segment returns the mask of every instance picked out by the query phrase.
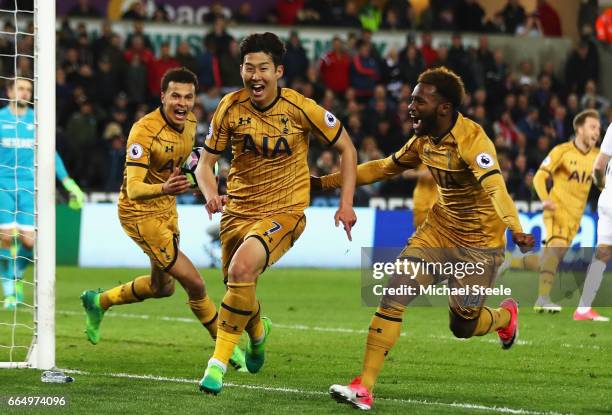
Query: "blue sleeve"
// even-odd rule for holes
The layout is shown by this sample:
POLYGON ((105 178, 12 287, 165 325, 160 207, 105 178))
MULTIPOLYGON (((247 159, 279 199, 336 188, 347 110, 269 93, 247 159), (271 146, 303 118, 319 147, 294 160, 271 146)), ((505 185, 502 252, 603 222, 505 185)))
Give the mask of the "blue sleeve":
POLYGON ((65 166, 59 154, 56 152, 55 162, 56 172, 56 176, 59 181, 63 182, 69 176, 65 166))

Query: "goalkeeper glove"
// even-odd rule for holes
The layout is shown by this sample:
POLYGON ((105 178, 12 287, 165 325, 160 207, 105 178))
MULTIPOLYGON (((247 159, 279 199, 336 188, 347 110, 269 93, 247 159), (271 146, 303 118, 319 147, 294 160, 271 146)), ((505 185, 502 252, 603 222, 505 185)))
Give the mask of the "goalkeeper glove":
POLYGON ((83 193, 75 181, 71 178, 67 178, 62 182, 64 187, 70 194, 70 199, 68 204, 69 208, 76 210, 81 209, 83 205, 84 199, 84 195, 83 193))

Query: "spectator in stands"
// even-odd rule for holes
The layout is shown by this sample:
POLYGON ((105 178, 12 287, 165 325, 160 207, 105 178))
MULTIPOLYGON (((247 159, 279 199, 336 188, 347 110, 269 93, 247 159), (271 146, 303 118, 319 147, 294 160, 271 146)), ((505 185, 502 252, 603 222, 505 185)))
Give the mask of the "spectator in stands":
POLYGON ((77 177, 82 186, 86 188, 90 186, 94 186, 97 182, 96 177, 100 175, 105 170, 103 166, 104 152, 99 151, 97 127, 98 129, 98 121, 95 115, 91 102, 84 99, 79 103, 79 111, 72 114, 69 119, 65 131, 67 139, 66 146, 66 156, 65 161, 68 169, 74 177, 77 177))
POLYGON ((196 58, 193 54, 189 44, 185 39, 179 43, 175 55, 175 59, 179 62, 179 66, 185 67, 194 73, 198 73, 198 63, 196 58))
POLYGON ((286 51, 283 62, 284 66, 284 77, 288 85, 291 85, 295 79, 305 79, 306 72, 309 65, 309 61, 305 50, 302 45, 297 32, 295 31, 290 31, 289 39, 286 45, 286 51))
POLYGON ((539 121, 539 112, 538 108, 534 107, 529 107, 527 114, 523 119, 518 122, 517 127, 526 137, 528 145, 534 145, 539 137, 543 132, 542 126, 539 121))
POLYGON ((414 18, 413 14, 414 12, 410 2, 402 0, 387 0, 384 6, 383 13, 383 23, 382 27, 388 29, 411 29, 414 18))
POLYGON ((96 92, 91 97, 104 108, 108 108, 112 103, 115 96, 118 92, 120 84, 120 77, 118 72, 112 68, 112 65, 108 57, 103 56, 98 62, 95 74, 95 88, 96 92))
POLYGON ((589 47, 588 43, 581 41, 575 49, 571 53, 565 65, 565 78, 569 92, 573 92, 582 95, 587 81, 592 80, 599 81, 599 71, 598 62, 589 57, 589 47))
POLYGON ((432 23, 432 29, 438 31, 454 31, 457 29, 457 25, 456 18, 454 13, 455 11, 454 4, 457 1, 438 1, 439 5, 434 7, 434 19, 432 23))
POLYGON ((560 18, 558 12, 551 6, 547 0, 537 0, 536 14, 541 24, 541 31, 545 36, 558 37, 562 36, 561 23, 560 18))
POLYGON ((131 55, 131 59, 126 67, 124 76, 125 78, 125 87, 128 97, 128 99, 131 105, 136 105, 147 101, 148 96, 147 89, 147 68, 143 63, 139 54, 136 53, 131 55))
POLYGON ((139 34, 134 34, 131 39, 131 43, 129 48, 124 52, 124 58, 127 63, 132 62, 132 56, 136 54, 139 55, 140 60, 147 68, 154 62, 155 58, 153 51, 145 46, 145 41, 143 36, 139 34))
POLYGON ((122 16, 122 20, 138 20, 143 21, 147 19, 145 3, 141 0, 133 0, 129 8, 122 16))
POLYGON ((607 110, 610 105, 610 101, 606 98, 598 94, 597 88, 597 84, 591 79, 586 82, 585 87, 585 91, 581 98, 580 102, 581 108, 590 108, 595 109, 603 115, 607 110))
POLYGON ((538 15, 534 13, 527 16, 523 23, 519 24, 516 29, 516 34, 520 36, 536 37, 540 37, 543 35, 543 31, 540 20, 538 15))
POLYGON ((421 36, 421 46, 420 51, 424 61, 425 68, 428 68, 432 66, 434 62, 438 59, 438 54, 436 50, 432 44, 432 34, 429 32, 424 32, 421 36))
POLYGON ((595 24, 597 39, 603 42, 608 44, 612 43, 612 7, 607 7, 603 12, 597 19, 595 24))
POLYGON ((506 29, 505 25, 504 16, 501 12, 496 13, 489 19, 484 23, 483 31, 487 33, 496 34, 506 33, 506 29))
POLYGON ((577 29, 580 34, 585 26, 592 28, 595 28, 596 22, 598 15, 599 11, 598 0, 581 0, 580 3, 577 19, 577 29))
POLYGON ((524 23, 526 16, 524 8, 520 5, 519 0, 508 0, 507 4, 501 12, 502 16, 503 16, 506 33, 510 34, 514 34, 518 26, 524 23))
POLYGON ((127 140, 121 126, 117 123, 111 122, 104 128, 103 137, 106 143, 107 150, 106 169, 106 179, 104 187, 104 190, 108 192, 118 192, 122 183, 125 159, 126 143, 127 140))
POLYGON ((291 26, 295 25, 297 21, 297 17, 298 13, 304 6, 306 0, 278 0, 277 3, 276 10, 278 18, 278 22, 280 25, 291 26))
POLYGON ((377 60, 372 56, 370 44, 363 39, 359 39, 357 42, 358 53, 353 57, 350 69, 350 86, 354 88, 358 98, 367 101, 368 98, 372 96, 375 84, 380 78, 380 69, 377 60))
POLYGON ((72 17, 97 18, 101 16, 100 11, 96 7, 91 5, 89 0, 78 0, 77 4, 70 8, 68 12, 67 11, 67 16, 72 17))
POLYGON ((161 93, 161 81, 164 74, 169 70, 173 68, 179 67, 179 62, 170 54, 170 45, 167 41, 161 44, 159 58, 155 59, 149 66, 148 71, 148 88, 151 99, 152 100, 158 101, 161 93))
POLYGON ((571 130, 566 129, 568 128, 566 120, 567 114, 567 110, 565 106, 559 105, 554 109, 554 113, 551 122, 550 120, 550 125, 553 129, 556 137, 556 141, 560 142, 565 141, 567 137, 571 136, 571 130))
POLYGON ((219 62, 219 70, 223 87, 221 91, 224 94, 241 88, 243 84, 239 69, 241 64, 239 43, 234 39, 232 39, 229 44, 229 48, 225 52, 220 55, 219 62))
POLYGON ((416 81, 418 77, 424 69, 424 63, 421 55, 415 44, 412 44, 406 50, 405 55, 399 56, 399 67, 400 79, 404 82, 412 86, 416 86, 416 81))
POLYGON ((203 18, 204 22, 209 23, 214 23, 217 18, 227 19, 231 19, 231 10, 228 8, 223 6, 223 2, 217 0, 212 2, 207 13, 205 13, 203 18))
POLYGON ((533 92, 531 98, 531 103, 539 108, 545 108, 549 102, 552 94, 551 89, 551 81, 547 74, 543 74, 539 76, 537 88, 533 92))
POLYGON ((127 49, 132 46, 132 38, 136 36, 141 36, 143 40, 145 47, 153 51, 153 44, 150 38, 144 31, 144 22, 140 21, 134 21, 132 24, 132 31, 128 35, 125 42, 125 48, 127 49))
POLYGON ((250 2, 246 1, 241 3, 237 10, 232 17, 233 21, 240 24, 250 24, 255 23, 255 19, 252 15, 252 7, 250 2))
POLYGON ((342 39, 338 36, 334 36, 332 40, 332 49, 324 54, 320 60, 319 69, 321 79, 326 87, 339 94, 344 94, 349 85, 349 71, 351 62, 351 58, 345 50, 342 39))
POLYGON ((359 18, 359 10, 357 4, 354 0, 349 0, 345 2, 340 2, 343 3, 341 12, 336 15, 332 16, 331 24, 338 27, 355 28, 361 28, 361 22, 359 18))
POLYGON ((219 62, 217 56, 216 57, 217 48, 213 37, 205 37, 203 40, 203 48, 196 57, 198 68, 197 73, 201 89, 205 90, 210 87, 215 86, 219 88, 222 86, 221 78, 219 68, 219 62))
POLYGON ((155 22, 159 22, 166 23, 170 21, 169 16, 164 6, 162 5, 157 5, 153 13, 151 20, 155 22))
POLYGON ((227 32, 226 27, 227 22, 225 18, 221 17, 217 17, 214 21, 212 30, 208 32, 205 36, 204 41, 208 48, 212 45, 214 45, 214 53, 218 58, 223 52, 228 50, 230 41, 234 38, 227 32))
POLYGON ((380 5, 379 6, 380 1, 368 0, 365 5, 363 5, 359 13, 359 17, 362 27, 372 32, 377 32, 382 22, 382 11, 380 5))
POLYGON ((476 0, 460 0, 455 9, 455 17, 457 24, 457 30, 467 32, 483 32, 483 24, 485 13, 483 9, 476 0))

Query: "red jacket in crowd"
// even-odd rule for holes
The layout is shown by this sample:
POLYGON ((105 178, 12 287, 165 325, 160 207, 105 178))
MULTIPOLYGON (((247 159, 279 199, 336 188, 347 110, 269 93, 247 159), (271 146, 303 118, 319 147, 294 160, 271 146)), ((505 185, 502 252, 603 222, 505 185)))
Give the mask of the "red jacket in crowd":
POLYGON ((344 94, 349 86, 349 72, 351 60, 347 52, 336 52, 332 50, 325 53, 322 57, 320 63, 320 75, 322 80, 326 87, 337 93, 344 94))

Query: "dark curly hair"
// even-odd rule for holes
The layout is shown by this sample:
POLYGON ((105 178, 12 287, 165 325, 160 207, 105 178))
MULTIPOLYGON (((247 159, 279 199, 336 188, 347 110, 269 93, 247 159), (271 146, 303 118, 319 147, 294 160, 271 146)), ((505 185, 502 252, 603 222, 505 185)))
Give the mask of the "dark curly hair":
POLYGON ((440 67, 429 69, 420 74, 417 82, 433 85, 436 87, 436 93, 443 99, 451 103, 454 109, 458 108, 461 104, 464 98, 465 92, 464 84, 461 78, 451 70, 443 66, 440 67))

